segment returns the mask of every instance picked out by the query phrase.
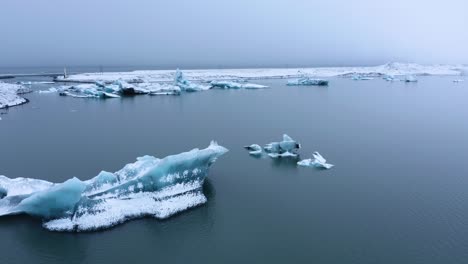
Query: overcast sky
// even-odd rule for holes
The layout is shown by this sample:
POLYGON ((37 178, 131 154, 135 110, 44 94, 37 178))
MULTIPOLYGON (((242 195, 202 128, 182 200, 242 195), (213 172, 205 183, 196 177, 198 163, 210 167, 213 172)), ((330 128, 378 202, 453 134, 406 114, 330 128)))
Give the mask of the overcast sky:
POLYGON ((0 67, 27 66, 124 65, 172 67, 235 67, 361 65, 380 64, 389 61, 409 61, 423 63, 468 63, 468 0, 385 0, 325 0, 319 1, 307 0, 234 0, 230 1, 216 0, 127 0, 2 0, 0 6, 0 67))

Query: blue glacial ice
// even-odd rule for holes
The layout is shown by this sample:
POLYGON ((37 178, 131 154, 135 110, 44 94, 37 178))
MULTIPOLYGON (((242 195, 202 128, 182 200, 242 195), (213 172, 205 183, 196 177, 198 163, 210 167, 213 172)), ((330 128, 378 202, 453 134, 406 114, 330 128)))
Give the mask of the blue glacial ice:
POLYGON ((319 79, 315 79, 307 77, 302 77, 302 78, 290 80, 288 80, 287 85, 290 86, 313 86, 311 85, 320 86, 327 86, 328 84, 328 80, 319 79))
POLYGON ((192 92, 203 91, 211 89, 211 86, 208 86, 200 84, 193 83, 187 80, 179 69, 177 69, 174 78, 174 85, 178 86, 182 90, 188 92, 192 92))
POLYGON ((242 83, 230 81, 213 81, 210 83, 214 88, 231 89, 261 89, 268 88, 268 86, 250 83, 242 83))
POLYGON ((306 159, 302 160, 297 163, 300 166, 313 167, 325 169, 329 169, 333 167, 334 165, 326 163, 326 159, 321 156, 319 152, 314 152, 313 155, 313 159, 306 159))
POLYGON ((245 147, 248 151, 249 149, 249 154, 252 155, 256 156, 261 155, 263 151, 261 146, 257 144, 253 144, 249 146, 245 146, 244 149, 245 147))
POLYGON ((269 156, 273 158, 286 157, 297 157, 297 150, 301 148, 301 145, 290 137, 288 135, 284 134, 283 136, 283 140, 279 142, 274 142, 267 144, 264 146, 264 150, 268 153, 269 156))
POLYGON ((192 207, 205 203, 206 199, 202 191, 202 187, 210 166, 222 155, 229 150, 213 142, 206 149, 194 149, 190 151, 160 159, 150 156, 139 157, 136 162, 128 164, 122 169, 114 173, 103 171, 90 180, 84 181, 74 178, 58 184, 40 180, 24 178, 10 179, 0 175, 0 216, 19 214, 26 214, 44 219, 43 226, 48 229, 55 231, 89 231, 107 228, 134 218, 149 216, 162 219, 192 207))

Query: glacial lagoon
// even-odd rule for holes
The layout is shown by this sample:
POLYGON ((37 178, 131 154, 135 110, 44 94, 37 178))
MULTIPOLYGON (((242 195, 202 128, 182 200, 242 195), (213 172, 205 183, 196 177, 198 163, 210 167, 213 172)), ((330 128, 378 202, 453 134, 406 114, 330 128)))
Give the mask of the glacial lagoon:
MULTIPOLYGON (((466 163, 468 122, 468 82, 453 83, 454 76, 422 76, 417 83, 388 82, 378 78, 366 81, 354 81, 348 78, 332 77, 328 87, 286 86, 287 80, 254 80, 257 84, 268 85, 269 89, 253 90, 212 90, 175 96, 137 96, 105 100, 62 97, 57 94, 25 94, 30 103, 0 111, 0 175, 41 179, 53 182, 62 182, 73 177, 84 181, 94 177, 102 170, 115 172, 144 154, 159 158, 206 146, 212 139, 230 150, 211 167, 203 187, 206 203, 163 220, 148 217, 129 221, 104 231, 72 233, 55 233, 42 228, 40 219, 23 216, 0 217, 0 263, 113 263, 139 260, 169 262, 235 263, 244 262, 270 263, 305 262, 340 263, 460 263, 467 259, 468 183, 466 163), (243 146, 255 143, 262 144, 279 140, 285 132, 302 145, 297 159, 278 159, 250 156, 243 146), (329 170, 301 167, 296 164, 299 159, 310 158, 316 150, 336 166, 329 170)), ((51 85, 32 85, 32 90, 43 90, 51 85)))

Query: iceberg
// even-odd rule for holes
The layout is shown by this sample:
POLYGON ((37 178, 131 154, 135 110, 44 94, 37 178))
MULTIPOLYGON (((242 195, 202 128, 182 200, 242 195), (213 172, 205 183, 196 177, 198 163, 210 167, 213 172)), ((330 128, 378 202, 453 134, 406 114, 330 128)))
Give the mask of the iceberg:
POLYGON ((106 228, 138 217, 149 216, 162 219, 192 207, 205 203, 206 199, 202 191, 203 183, 208 174, 211 165, 228 150, 213 141, 206 149, 194 149, 190 151, 160 159, 150 156, 138 157, 136 162, 128 164, 122 169, 114 173, 102 171, 95 178, 85 181, 74 178, 58 184, 40 180, 23 178, 11 179, 0 175, 0 216, 22 214, 38 217, 44 220, 43 227, 53 231, 91 231, 106 228))
POLYGON ((39 91, 39 93, 47 93, 58 92, 64 96, 70 96, 80 98, 118 98, 122 96, 143 95, 141 94, 156 95, 179 95, 181 90, 178 86, 168 84, 164 84, 145 82, 134 84, 130 84, 122 80, 118 80, 110 84, 99 81, 92 84, 80 84, 72 86, 67 86, 59 88, 52 88, 43 91, 39 91))
POLYGON ((404 81, 407 82, 417 82, 418 80, 412 75, 406 75, 404 81))
POLYGON ((326 159, 322 157, 319 153, 320 152, 314 152, 313 154, 313 158, 315 159, 306 159, 302 160, 297 163, 299 166, 314 167, 325 169, 329 169, 333 167, 334 165, 326 163, 326 159))
POLYGON ((288 86, 313 86, 311 85, 320 86, 326 86, 328 85, 328 81, 327 80, 319 79, 313 79, 308 77, 298 78, 300 79, 289 80, 287 83, 288 86))
POLYGON ((261 89, 268 88, 268 86, 250 83, 241 83, 229 81, 211 81, 211 83, 212 87, 216 88, 229 89, 261 89))
POLYGON ((183 72, 178 69, 177 68, 174 79, 174 84, 184 91, 189 92, 193 92, 209 90, 212 87, 193 83, 184 78, 183 72))
POLYGON ((456 83, 464 82, 464 80, 462 79, 456 79, 452 81, 456 83))
POLYGON ((21 85, 17 84, 8 83, 2 82, 0 82, 0 109, 20 105, 28 102, 28 100, 18 95, 19 94, 30 92, 30 90, 21 85))
POLYGON ((166 84, 153 83, 145 82, 146 83, 142 83, 138 86, 140 90, 145 91, 150 95, 180 95, 181 91, 180 87, 174 85, 166 84))
POLYGON ((264 150, 268 153, 269 156, 273 158, 284 157, 297 157, 297 150, 301 148, 301 145, 290 137, 288 135, 284 134, 283 136, 283 140, 280 142, 274 142, 267 144, 264 146, 264 150))
POLYGON ((354 74, 351 78, 353 80, 373 80, 374 78, 367 76, 358 74, 354 74))
POLYGON ((243 147, 246 148, 248 151, 249 149, 249 154, 252 155, 256 156, 261 155, 263 151, 260 145, 256 144, 251 144, 253 145, 243 147))

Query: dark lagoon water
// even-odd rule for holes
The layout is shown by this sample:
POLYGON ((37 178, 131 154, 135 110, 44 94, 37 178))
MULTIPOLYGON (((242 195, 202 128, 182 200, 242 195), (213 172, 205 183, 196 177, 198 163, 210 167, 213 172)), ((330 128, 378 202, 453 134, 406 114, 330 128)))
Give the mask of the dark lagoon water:
POLYGON ((163 221, 151 218, 134 220, 104 231, 89 233, 53 233, 42 228, 40 220, 25 216, 0 218, 0 263, 123 263, 127 262, 194 263, 466 263, 468 259, 468 121, 468 82, 452 83, 453 77, 421 77, 416 84, 392 83, 381 80, 361 81, 333 78, 329 87, 288 87, 285 80, 258 81, 272 87, 266 90, 220 90, 164 97, 143 96, 102 101, 61 97, 55 94, 28 94, 29 104, 1 111, 0 132, 0 173, 9 177, 30 177, 60 182, 74 176, 84 180, 95 176, 102 170, 115 171, 145 154, 161 157, 208 145, 212 138, 231 150, 214 164, 204 188, 208 203, 163 221), (263 144, 280 139, 284 132, 302 143, 301 158, 308 158, 316 150, 337 166, 328 171, 297 167, 294 160, 255 159, 241 147, 253 143, 263 144))

